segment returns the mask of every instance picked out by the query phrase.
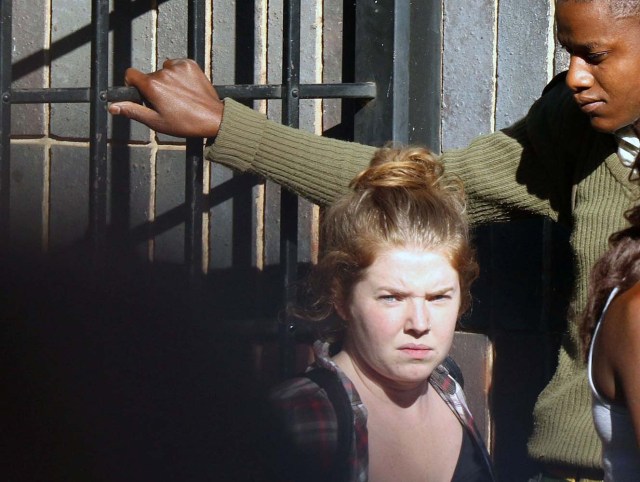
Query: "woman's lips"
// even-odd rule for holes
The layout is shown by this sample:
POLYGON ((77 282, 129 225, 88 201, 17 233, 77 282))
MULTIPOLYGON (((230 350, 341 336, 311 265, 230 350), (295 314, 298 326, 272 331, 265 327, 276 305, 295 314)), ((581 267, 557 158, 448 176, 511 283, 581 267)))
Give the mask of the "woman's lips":
POLYGON ((429 356, 433 351, 431 348, 425 345, 412 344, 408 344, 400 347, 399 349, 404 353, 412 358, 417 359, 423 359, 429 356))

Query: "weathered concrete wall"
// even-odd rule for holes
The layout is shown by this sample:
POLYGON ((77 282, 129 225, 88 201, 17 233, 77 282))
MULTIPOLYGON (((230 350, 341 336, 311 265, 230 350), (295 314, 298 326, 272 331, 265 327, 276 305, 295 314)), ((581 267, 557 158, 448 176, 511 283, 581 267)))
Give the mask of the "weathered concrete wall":
POLYGON ((553 30, 553 5, 552 1, 530 2, 511 0, 444 0, 442 124, 443 149, 463 147, 476 136, 507 126, 523 116, 531 104, 540 94, 544 86, 561 65, 555 66, 556 51, 553 30))

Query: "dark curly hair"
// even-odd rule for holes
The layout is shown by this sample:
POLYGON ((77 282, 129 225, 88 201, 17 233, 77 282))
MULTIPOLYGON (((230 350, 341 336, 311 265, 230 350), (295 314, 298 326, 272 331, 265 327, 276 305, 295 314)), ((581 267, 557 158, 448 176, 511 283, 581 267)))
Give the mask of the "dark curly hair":
POLYGON ((613 234, 609 239, 610 248, 596 263, 590 275, 590 280, 587 305, 582 315, 580 327, 580 334, 583 344, 583 355, 586 359, 595 327, 603 310, 612 288, 619 287, 621 293, 640 281, 640 204, 625 213, 625 218, 629 221, 630 226, 613 234))

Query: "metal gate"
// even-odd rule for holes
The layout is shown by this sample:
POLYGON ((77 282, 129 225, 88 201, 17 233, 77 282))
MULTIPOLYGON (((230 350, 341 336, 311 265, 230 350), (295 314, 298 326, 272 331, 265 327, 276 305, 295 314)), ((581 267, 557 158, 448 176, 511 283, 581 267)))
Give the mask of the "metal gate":
MULTIPOLYGON (((259 99, 282 99, 282 123, 298 127, 300 101, 304 99, 344 99, 341 125, 334 129, 340 136, 379 146, 389 140, 420 142, 439 148, 440 41, 440 6, 412 5, 408 2, 380 1, 332 2, 342 8, 342 83, 307 84, 300 81, 300 0, 288 0, 283 3, 282 83, 261 85, 217 85, 219 95, 247 101, 259 99), (413 75, 420 76, 420 84, 410 82, 413 75), (433 49, 424 49, 423 45, 434 45, 433 49)), ((81 103, 90 105, 89 138, 88 226, 86 238, 97 258, 112 244, 149 239, 162 233, 164 227, 184 223, 183 262, 197 287, 207 271, 203 258, 203 215, 213 203, 203 195, 203 174, 202 139, 190 139, 185 143, 184 202, 169 213, 137 226, 113 233, 117 213, 112 202, 114 185, 109 180, 109 129, 108 102, 140 99, 134 89, 109 85, 110 44, 109 34, 123 18, 117 16, 119 9, 133 19, 150 7, 137 3, 100 0, 91 0, 91 25, 82 29, 90 42, 90 86, 84 87, 32 88, 28 89, 12 88, 12 73, 24 74, 34 62, 24 61, 12 67, 12 0, 3 0, 0 9, 1 34, 0 87, 2 98, 0 105, 0 244, 3 250, 11 250, 11 106, 21 104, 58 104, 81 103)), ((295 282, 300 276, 298 253, 298 198, 283 190, 280 195, 279 232, 280 252, 276 278, 282 288, 280 307, 293 298, 295 282)), ((278 323, 274 316, 266 319, 226 322, 217 320, 220 325, 262 333, 279 332, 280 375, 291 374, 295 364, 293 349, 294 329, 291 323, 278 323)), ((206 46, 207 3, 203 0, 190 0, 184 4, 188 12, 188 56, 204 67, 206 62, 206 46)), ((238 2, 236 8, 247 13, 255 6, 254 2, 238 2)), ((58 49, 64 53, 65 47, 59 44, 58 49)), ((68 38, 57 42, 62 45, 68 38)))

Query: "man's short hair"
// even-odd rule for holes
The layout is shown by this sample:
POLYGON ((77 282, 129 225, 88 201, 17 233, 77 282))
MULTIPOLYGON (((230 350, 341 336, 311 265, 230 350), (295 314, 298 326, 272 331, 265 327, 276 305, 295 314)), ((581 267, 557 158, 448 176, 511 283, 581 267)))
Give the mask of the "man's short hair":
POLYGON ((608 3, 611 14, 616 18, 623 18, 635 16, 640 16, 640 0, 557 0, 558 3, 565 3, 569 1, 573 1, 579 3, 587 3, 595 1, 605 1, 608 3))
POLYGON ((610 10, 616 18, 622 18, 636 16, 640 16, 640 0, 607 0, 609 3, 610 10))

